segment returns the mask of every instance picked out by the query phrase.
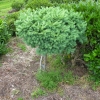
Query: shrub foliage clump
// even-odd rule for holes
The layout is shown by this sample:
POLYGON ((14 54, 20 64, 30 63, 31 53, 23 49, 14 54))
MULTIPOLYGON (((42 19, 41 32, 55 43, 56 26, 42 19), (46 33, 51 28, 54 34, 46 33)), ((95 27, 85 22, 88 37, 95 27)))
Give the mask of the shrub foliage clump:
POLYGON ((49 0, 53 3, 57 3, 61 4, 74 2, 78 2, 80 0, 49 0))
POLYGON ((18 17, 19 12, 15 12, 11 14, 10 14, 5 17, 5 21, 7 25, 9 34, 13 35, 11 36, 16 36, 15 31, 16 33, 16 27, 15 29, 14 21, 16 21, 18 17))
POLYGON ((9 39, 10 35, 8 34, 7 27, 6 23, 2 21, 0 21, 0 55, 6 54, 8 51, 7 47, 7 43, 9 39))
POLYGON ((22 0, 18 1, 20 0, 14 0, 12 3, 11 7, 17 11, 18 11, 23 7, 24 3, 22 0))
POLYGON ((81 13, 75 12, 73 10, 67 11, 69 10, 62 9, 58 7, 52 8, 54 7, 45 7, 47 8, 43 8, 32 11, 29 9, 26 11, 21 13, 18 20, 15 22, 17 33, 20 37, 22 37, 27 44, 32 46, 33 47, 37 47, 37 52, 41 54, 55 54, 65 52, 68 54, 71 53, 73 53, 75 49, 76 44, 77 46, 77 41, 81 43, 85 42, 86 40, 85 32, 86 28, 86 22, 84 21, 82 16, 81 13))
POLYGON ((52 3, 48 0, 29 0, 27 4, 26 3, 26 8, 36 9, 37 8, 41 8, 41 6, 44 7, 48 7, 52 6, 52 3))
POLYGON ((100 4, 97 0, 97 2, 93 0, 89 0, 85 1, 81 1, 77 4, 73 4, 73 9, 74 7, 75 11, 82 12, 83 15, 85 20, 86 20, 87 24, 87 28, 86 33, 88 40, 88 41, 85 46, 84 51, 85 55, 84 53, 84 59, 87 63, 88 68, 90 72, 93 77, 92 79, 96 81, 100 81, 100 4))

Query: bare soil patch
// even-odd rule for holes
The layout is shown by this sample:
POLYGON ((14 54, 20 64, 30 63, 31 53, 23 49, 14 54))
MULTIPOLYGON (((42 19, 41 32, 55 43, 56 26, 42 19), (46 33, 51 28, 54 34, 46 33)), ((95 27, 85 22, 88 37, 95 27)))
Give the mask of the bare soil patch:
MULTIPOLYGON (((31 96, 32 91, 34 91, 38 86, 39 88, 39 84, 35 78, 35 72, 36 74, 38 67, 39 69, 39 58, 35 53, 35 49, 33 49, 27 46, 25 47, 27 48, 26 51, 21 50, 21 48, 19 48, 17 44, 22 42, 21 40, 17 38, 13 38, 9 44, 13 51, 9 53, 2 57, 1 61, 0 74, 0 100, 18 100, 19 97, 22 97, 23 99, 24 100, 32 100, 34 99, 31 96)), ((35 99, 34 100, 100 100, 100 92, 98 91, 94 91, 87 86, 86 87, 78 85, 72 86, 70 86, 66 84, 60 86, 61 92, 57 91, 53 93, 48 93, 48 95, 46 96, 41 96, 35 99)), ((78 75, 83 76, 83 73, 86 72, 85 69, 81 68, 82 67, 78 68, 78 67, 73 71, 78 75)))

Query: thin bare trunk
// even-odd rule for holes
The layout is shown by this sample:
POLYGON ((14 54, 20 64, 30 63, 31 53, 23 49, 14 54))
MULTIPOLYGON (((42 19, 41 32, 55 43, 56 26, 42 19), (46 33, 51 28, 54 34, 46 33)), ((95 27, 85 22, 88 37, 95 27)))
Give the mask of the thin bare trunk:
POLYGON ((40 70, 46 70, 47 60, 47 55, 43 56, 41 56, 40 61, 40 70))

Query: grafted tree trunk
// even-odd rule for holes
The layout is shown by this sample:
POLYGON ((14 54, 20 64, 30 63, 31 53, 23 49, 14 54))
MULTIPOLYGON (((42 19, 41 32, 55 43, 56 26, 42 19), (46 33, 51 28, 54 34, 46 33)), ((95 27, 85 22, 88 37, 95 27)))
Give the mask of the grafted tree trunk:
POLYGON ((40 61, 40 70, 46 70, 47 62, 47 55, 43 56, 41 56, 40 61))
POLYGON ((77 46, 75 51, 74 54, 72 54, 71 66, 73 66, 77 65, 78 62, 79 64, 80 62, 81 66, 86 66, 85 62, 82 60, 82 54, 80 52, 81 47, 77 46))
POLYGON ((71 63, 73 67, 74 66, 76 65, 76 61, 79 57, 80 53, 79 55, 79 47, 76 47, 76 49, 74 53, 74 54, 71 55, 72 57, 71 63))

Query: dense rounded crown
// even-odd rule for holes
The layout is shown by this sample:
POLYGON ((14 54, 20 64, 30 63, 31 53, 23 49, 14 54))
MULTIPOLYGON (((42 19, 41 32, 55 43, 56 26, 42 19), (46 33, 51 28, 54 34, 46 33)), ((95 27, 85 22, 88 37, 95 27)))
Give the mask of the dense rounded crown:
POLYGON ((42 7, 41 9, 34 10, 32 11, 29 9, 24 12, 21 12, 21 13, 18 20, 15 22, 17 33, 20 37, 22 37, 27 44, 32 46, 33 47, 37 47, 37 49, 38 53, 43 54, 55 54, 65 52, 70 53, 74 52, 75 48, 76 44, 77 45, 76 41, 79 41, 80 43, 84 43, 82 42, 86 41, 85 31, 86 29, 86 22, 84 21, 82 16, 81 13, 75 12, 73 10, 67 11, 69 10, 62 9, 58 7, 45 7, 47 8, 42 7))

